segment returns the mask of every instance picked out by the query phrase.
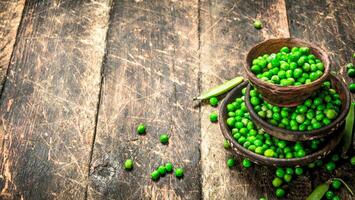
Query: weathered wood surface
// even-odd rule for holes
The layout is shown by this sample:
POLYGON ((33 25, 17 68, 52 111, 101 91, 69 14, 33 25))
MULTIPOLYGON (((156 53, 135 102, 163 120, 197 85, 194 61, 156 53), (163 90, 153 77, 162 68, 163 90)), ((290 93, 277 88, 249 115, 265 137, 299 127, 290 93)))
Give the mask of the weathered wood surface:
MULTIPOLYGON (((16 35, 21 18, 23 9, 26 0, 4 0, 0 2, 0 91, 2 91, 3 83, 4 83, 8 67, 13 50, 13 47, 16 39, 16 35)), ((1 138, 0 141, 1 143, 1 138)))
MULTIPOLYGON (((87 1, 27 1, 25 6, 23 0, 18 2, 0 1, 0 33, 3 38, 0 42, 0 82, 8 64, 10 69, 0 105, 0 199, 258 199, 263 196, 275 200, 274 191, 271 185, 274 169, 258 166, 245 170, 240 164, 233 170, 227 169, 225 162, 233 154, 223 149, 223 138, 217 124, 211 124, 208 117, 213 108, 203 103, 199 105, 191 101, 192 97, 224 80, 243 74, 242 67, 244 56, 252 45, 268 38, 293 36, 316 42, 331 53, 333 68, 348 80, 343 66, 350 61, 354 46, 354 2, 350 0, 330 1, 297 1, 284 0, 242 1, 188 0, 180 1, 158 0, 151 1, 109 0, 87 1), (186 170, 184 180, 178 180, 172 175, 165 176, 158 182, 151 182, 150 174, 155 168, 169 161, 186 170), (135 160, 135 169, 129 173, 123 170, 123 162, 129 158, 135 160), (147 123, 147 134, 142 136, 136 134, 135 129, 138 123, 147 123), (172 137, 168 146, 159 143, 159 134, 167 132, 172 137), (264 28, 256 31, 252 24, 255 17, 263 20, 264 28), (24 12, 16 43, 16 32, 23 6, 24 12)), ((289 185, 287 199, 304 199, 314 186, 330 176, 322 172, 312 172, 297 178, 289 185)), ((343 164, 335 171, 336 176, 342 177, 355 186, 353 168, 348 164, 343 164)), ((342 199, 351 199, 343 189, 342 199)))
POLYGON ((105 0, 88 2, 72 0, 73 1, 27 1, 17 41, 14 50, 0 108, 2 127, 0 134, 4 137, 0 153, 0 173, 3 177, 0 187, 0 199, 84 199, 87 182, 90 150, 92 145, 100 82, 100 70, 104 53, 106 32, 108 25, 110 2, 105 0))
MULTIPOLYGON (((287 10, 290 28, 291 36, 305 39, 317 43, 329 53, 331 61, 331 69, 341 76, 347 83, 354 82, 354 79, 349 78, 347 75, 345 65, 348 63, 354 62, 352 55, 354 52, 355 42, 355 38, 353 33, 355 29, 355 2, 350 0, 329 0, 325 1, 321 0, 313 1, 300 1, 296 3, 290 0, 287 0, 287 10)), ((347 163, 340 165, 338 169, 335 171, 334 176, 343 178, 349 184, 354 188, 355 184, 355 176, 354 169, 347 163)), ((312 186, 314 187, 329 178, 328 174, 320 173, 310 173, 310 180, 312 180, 312 186)), ((341 199, 353 199, 347 191, 344 188, 341 192, 341 199)), ((353 144, 352 154, 355 153, 353 144)), ((355 137, 353 143, 355 145, 355 137)))
POLYGON ((91 183, 88 193, 89 199, 201 199, 200 171, 200 154, 199 150, 200 132, 199 109, 191 99, 195 95, 199 93, 198 75, 199 71, 198 58, 198 0, 182 1, 157 0, 136 2, 128 1, 119 1, 114 3, 109 27, 107 53, 104 65, 104 76, 96 137, 90 174, 91 183), (170 174, 163 177, 157 183, 150 180, 150 173, 160 165, 169 161, 176 167, 184 167, 186 172, 183 180, 179 180, 170 174), (135 169, 127 173, 122 167, 125 160, 131 158, 135 163, 135 169), (146 135, 140 137, 136 132, 136 126, 140 123, 144 123, 148 126, 146 135), (162 145, 159 141, 159 136, 162 132, 170 135, 170 141, 168 145, 162 145))
MULTIPOLYGON (((269 38, 280 37, 289 37, 287 17, 284 0, 264 1, 225 1, 221 2, 205 0, 201 2, 200 10, 201 14, 200 24, 201 28, 200 38, 201 42, 201 64, 202 78, 201 80, 202 90, 206 90, 212 86, 220 84, 223 80, 232 78, 239 75, 243 75, 243 65, 246 53, 254 44, 269 38), (261 19, 265 27, 261 30, 256 30, 253 26, 253 21, 257 18, 261 19)), ((235 170, 229 170, 226 166, 226 160, 233 155, 225 150, 224 151, 223 144, 224 139, 217 124, 211 124, 208 118, 210 112, 215 109, 207 105, 202 107, 201 116, 201 148, 203 191, 203 197, 206 199, 258 199, 263 196, 269 199, 275 198, 273 194, 273 189, 270 183, 273 177, 274 170, 270 168, 258 166, 247 170, 241 166, 241 156, 236 159, 240 162, 235 170)), ((301 195, 296 195, 293 199, 302 199, 301 195)), ((287 198, 291 199, 289 195, 287 198)))

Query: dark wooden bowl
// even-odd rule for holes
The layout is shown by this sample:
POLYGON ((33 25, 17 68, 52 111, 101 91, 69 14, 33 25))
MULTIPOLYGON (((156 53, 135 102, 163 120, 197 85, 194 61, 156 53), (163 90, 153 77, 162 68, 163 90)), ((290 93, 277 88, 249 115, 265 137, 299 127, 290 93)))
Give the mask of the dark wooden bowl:
POLYGON ((340 114, 335 120, 328 125, 316 130, 308 131, 295 131, 289 130, 272 125, 257 115, 252 106, 249 99, 250 99, 249 93, 252 85, 248 85, 246 93, 246 98, 245 102, 251 117, 256 125, 262 128, 271 135, 284 140, 293 141, 302 141, 325 137, 335 132, 345 121, 347 115, 349 111, 350 105, 351 100, 349 91, 345 83, 335 76, 330 73, 329 78, 332 85, 340 95, 340 100, 341 98, 342 104, 340 114))
POLYGON ((329 74, 330 70, 330 63, 329 58, 326 52, 320 48, 315 45, 299 39, 293 38, 282 38, 278 39, 270 39, 260 43, 254 46, 249 52, 246 57, 246 60, 244 66, 247 76, 252 85, 258 89, 258 90, 264 97, 269 103, 285 107, 292 107, 298 105, 311 95, 314 91, 318 89, 327 78, 329 74), (279 51, 284 45, 290 48, 295 47, 309 47, 312 54, 313 54, 323 62, 325 68, 324 72, 322 76, 316 80, 310 83, 305 85, 295 86, 282 86, 266 82, 256 77, 254 73, 251 70, 252 60, 257 57, 261 55, 275 53, 279 51))
POLYGON ((344 126, 340 127, 338 131, 328 138, 324 138, 328 140, 328 142, 325 142, 323 147, 318 151, 306 156, 302 158, 283 159, 275 158, 269 158, 255 153, 245 148, 236 141, 234 139, 232 135, 229 127, 227 126, 226 121, 228 117, 226 109, 227 105, 235 100, 235 98, 240 97, 242 94, 241 90, 249 84, 245 81, 231 91, 229 93, 222 102, 219 111, 219 125, 223 135, 230 143, 232 148, 233 152, 243 156, 255 163, 260 164, 274 166, 302 166, 324 157, 330 153, 339 143, 342 137, 342 131, 341 131, 344 126))

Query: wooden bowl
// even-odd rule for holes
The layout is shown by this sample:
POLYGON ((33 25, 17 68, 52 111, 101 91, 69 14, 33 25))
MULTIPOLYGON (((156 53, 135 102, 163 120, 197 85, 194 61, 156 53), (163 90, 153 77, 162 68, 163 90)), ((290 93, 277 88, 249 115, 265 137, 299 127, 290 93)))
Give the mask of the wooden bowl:
POLYGON ((247 76, 252 85, 258 89, 258 90, 269 103, 280 106, 287 107, 292 107, 300 104, 311 95, 314 91, 318 89, 327 78, 329 74, 330 70, 330 63, 329 58, 326 52, 320 48, 315 45, 299 39, 293 38, 282 38, 278 39, 270 39, 260 43, 251 48, 249 52, 246 57, 246 60, 244 66, 247 76), (256 77, 256 76, 251 70, 252 60, 257 57, 261 55, 275 53, 279 51, 284 45, 290 48, 295 47, 309 47, 312 54, 313 54, 323 62, 325 68, 324 72, 322 76, 316 80, 310 83, 305 85, 295 86, 282 86, 266 82, 256 77))
POLYGON ((320 138, 328 136, 336 131, 345 121, 347 115, 349 111, 351 99, 349 91, 345 83, 335 76, 330 73, 329 78, 332 85, 336 90, 339 93, 342 104, 339 116, 333 121, 328 125, 316 130, 308 131, 295 131, 289 130, 272 125, 257 115, 252 106, 250 102, 250 98, 249 93, 252 86, 248 84, 245 99, 246 105, 250 114, 250 116, 253 120, 256 125, 262 128, 271 135, 284 140, 293 141, 302 141, 320 138))
POLYGON ((242 96, 242 89, 248 85, 248 82, 245 81, 231 91, 229 93, 222 102, 219 111, 219 125, 223 135, 230 143, 232 148, 233 152, 247 158, 253 162, 259 164, 274 166, 302 166, 324 157, 328 155, 339 143, 342 137, 342 131, 341 131, 344 126, 340 127, 338 131, 331 136, 332 137, 326 138, 329 142, 325 142, 323 147, 316 152, 313 153, 302 158, 283 159, 275 158, 269 158, 255 153, 245 148, 236 141, 234 139, 231 133, 230 129, 226 123, 228 117, 226 108, 228 104, 234 101, 238 97, 242 96))

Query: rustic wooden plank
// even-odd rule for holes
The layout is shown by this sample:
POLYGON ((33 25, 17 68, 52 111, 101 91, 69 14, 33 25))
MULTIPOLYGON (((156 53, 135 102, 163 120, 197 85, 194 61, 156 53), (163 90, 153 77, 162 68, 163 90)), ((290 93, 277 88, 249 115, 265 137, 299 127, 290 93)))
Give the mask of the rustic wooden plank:
POLYGON ((4 178, 0 188, 0 199, 84 199, 89 166, 89 158, 93 137, 101 77, 101 69, 105 48, 105 41, 108 24, 110 5, 109 0, 85 1, 67 0, 69 1, 27 1, 25 8, 17 42, 11 62, 9 75, 7 79, 0 108, 2 127, 0 134, 4 135, 4 144, 0 154, 0 173, 4 178))
POLYGON ((191 100, 194 95, 198 94, 198 0, 177 1, 157 0, 155 1, 119 1, 114 3, 108 37, 107 57, 104 67, 104 81, 98 121, 98 126, 91 170, 91 184, 89 190, 89 199, 201 199, 199 137, 200 139, 199 111, 191 100), (168 175, 155 182, 150 181, 150 173, 160 165, 170 161, 177 167, 184 167, 186 171, 184 179, 178 180, 172 175, 168 175), (129 158, 135 160, 135 167, 133 171, 127 173, 122 166, 124 161, 129 158), (147 123, 147 134, 143 136, 136 135, 136 126, 140 123, 147 123), (165 132, 170 135, 169 145, 165 146, 159 142, 159 135, 165 132))
MULTIPOLYGON (((5 80, 6 75, 8 66, 10 62, 10 58, 13 51, 13 47, 15 43, 18 26, 19 26, 22 13, 25 2, 25 0, 6 0, 4 1, 0 1, 0 59, 0 91, 2 91, 3 84, 5 80)), ((0 141, 1 143, 1 138, 0 141)))
MULTIPOLYGON (((336 1, 330 0, 324 1, 320 0, 314 1, 300 1, 296 3, 293 1, 287 0, 287 7, 291 36, 302 38, 318 44, 323 48, 327 50, 331 59, 331 69, 337 73, 347 82, 355 82, 347 76, 345 65, 350 62, 353 62, 352 54, 354 53, 355 42, 355 38, 353 33, 355 29, 355 5, 354 1, 348 0, 342 0, 336 1)), ((353 172, 353 168, 347 163, 339 165, 334 175, 336 177, 343 177, 349 185, 355 186, 355 175, 353 172)), ((310 173, 313 186, 315 186, 329 178, 329 174, 316 173, 310 173)), ((341 199, 353 199, 345 189, 341 191, 341 199)), ((352 154, 354 154, 355 140, 354 138, 352 154)))
MULTIPOLYGON (((279 37, 289 37, 287 17, 284 0, 260 1, 222 1, 202 0, 200 9, 201 17, 201 70, 203 75, 201 80, 202 90, 205 90, 226 80, 243 74, 243 62, 246 54, 253 45, 268 38, 279 37), (253 22, 256 17, 263 21, 264 28, 260 30, 256 30, 253 26, 253 22)), ((274 169, 272 168, 257 166, 247 170, 242 168, 241 161, 235 170, 229 170, 226 165, 226 160, 233 155, 225 150, 224 151, 223 144, 224 139, 217 124, 211 124, 208 118, 210 111, 217 110, 208 106, 203 106, 201 113, 201 153, 202 165, 203 197, 206 199, 258 199, 263 196, 269 199, 275 198, 273 189, 271 183, 274 173, 274 169)), ((242 157, 237 157, 238 162, 242 160, 242 157)), ((297 194, 294 199, 301 199, 297 194)), ((292 199, 289 195, 286 199, 292 199)))

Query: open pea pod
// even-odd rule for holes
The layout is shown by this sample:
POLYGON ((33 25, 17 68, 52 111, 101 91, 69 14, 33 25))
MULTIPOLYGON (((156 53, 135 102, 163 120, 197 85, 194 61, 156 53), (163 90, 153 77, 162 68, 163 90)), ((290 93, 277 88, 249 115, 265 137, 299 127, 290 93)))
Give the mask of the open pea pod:
POLYGON ((244 81, 243 77, 239 76, 225 82, 222 84, 210 89, 207 91, 202 93, 200 96, 193 98, 193 100, 202 100, 207 99, 214 96, 218 96, 227 92, 232 89, 244 81))

